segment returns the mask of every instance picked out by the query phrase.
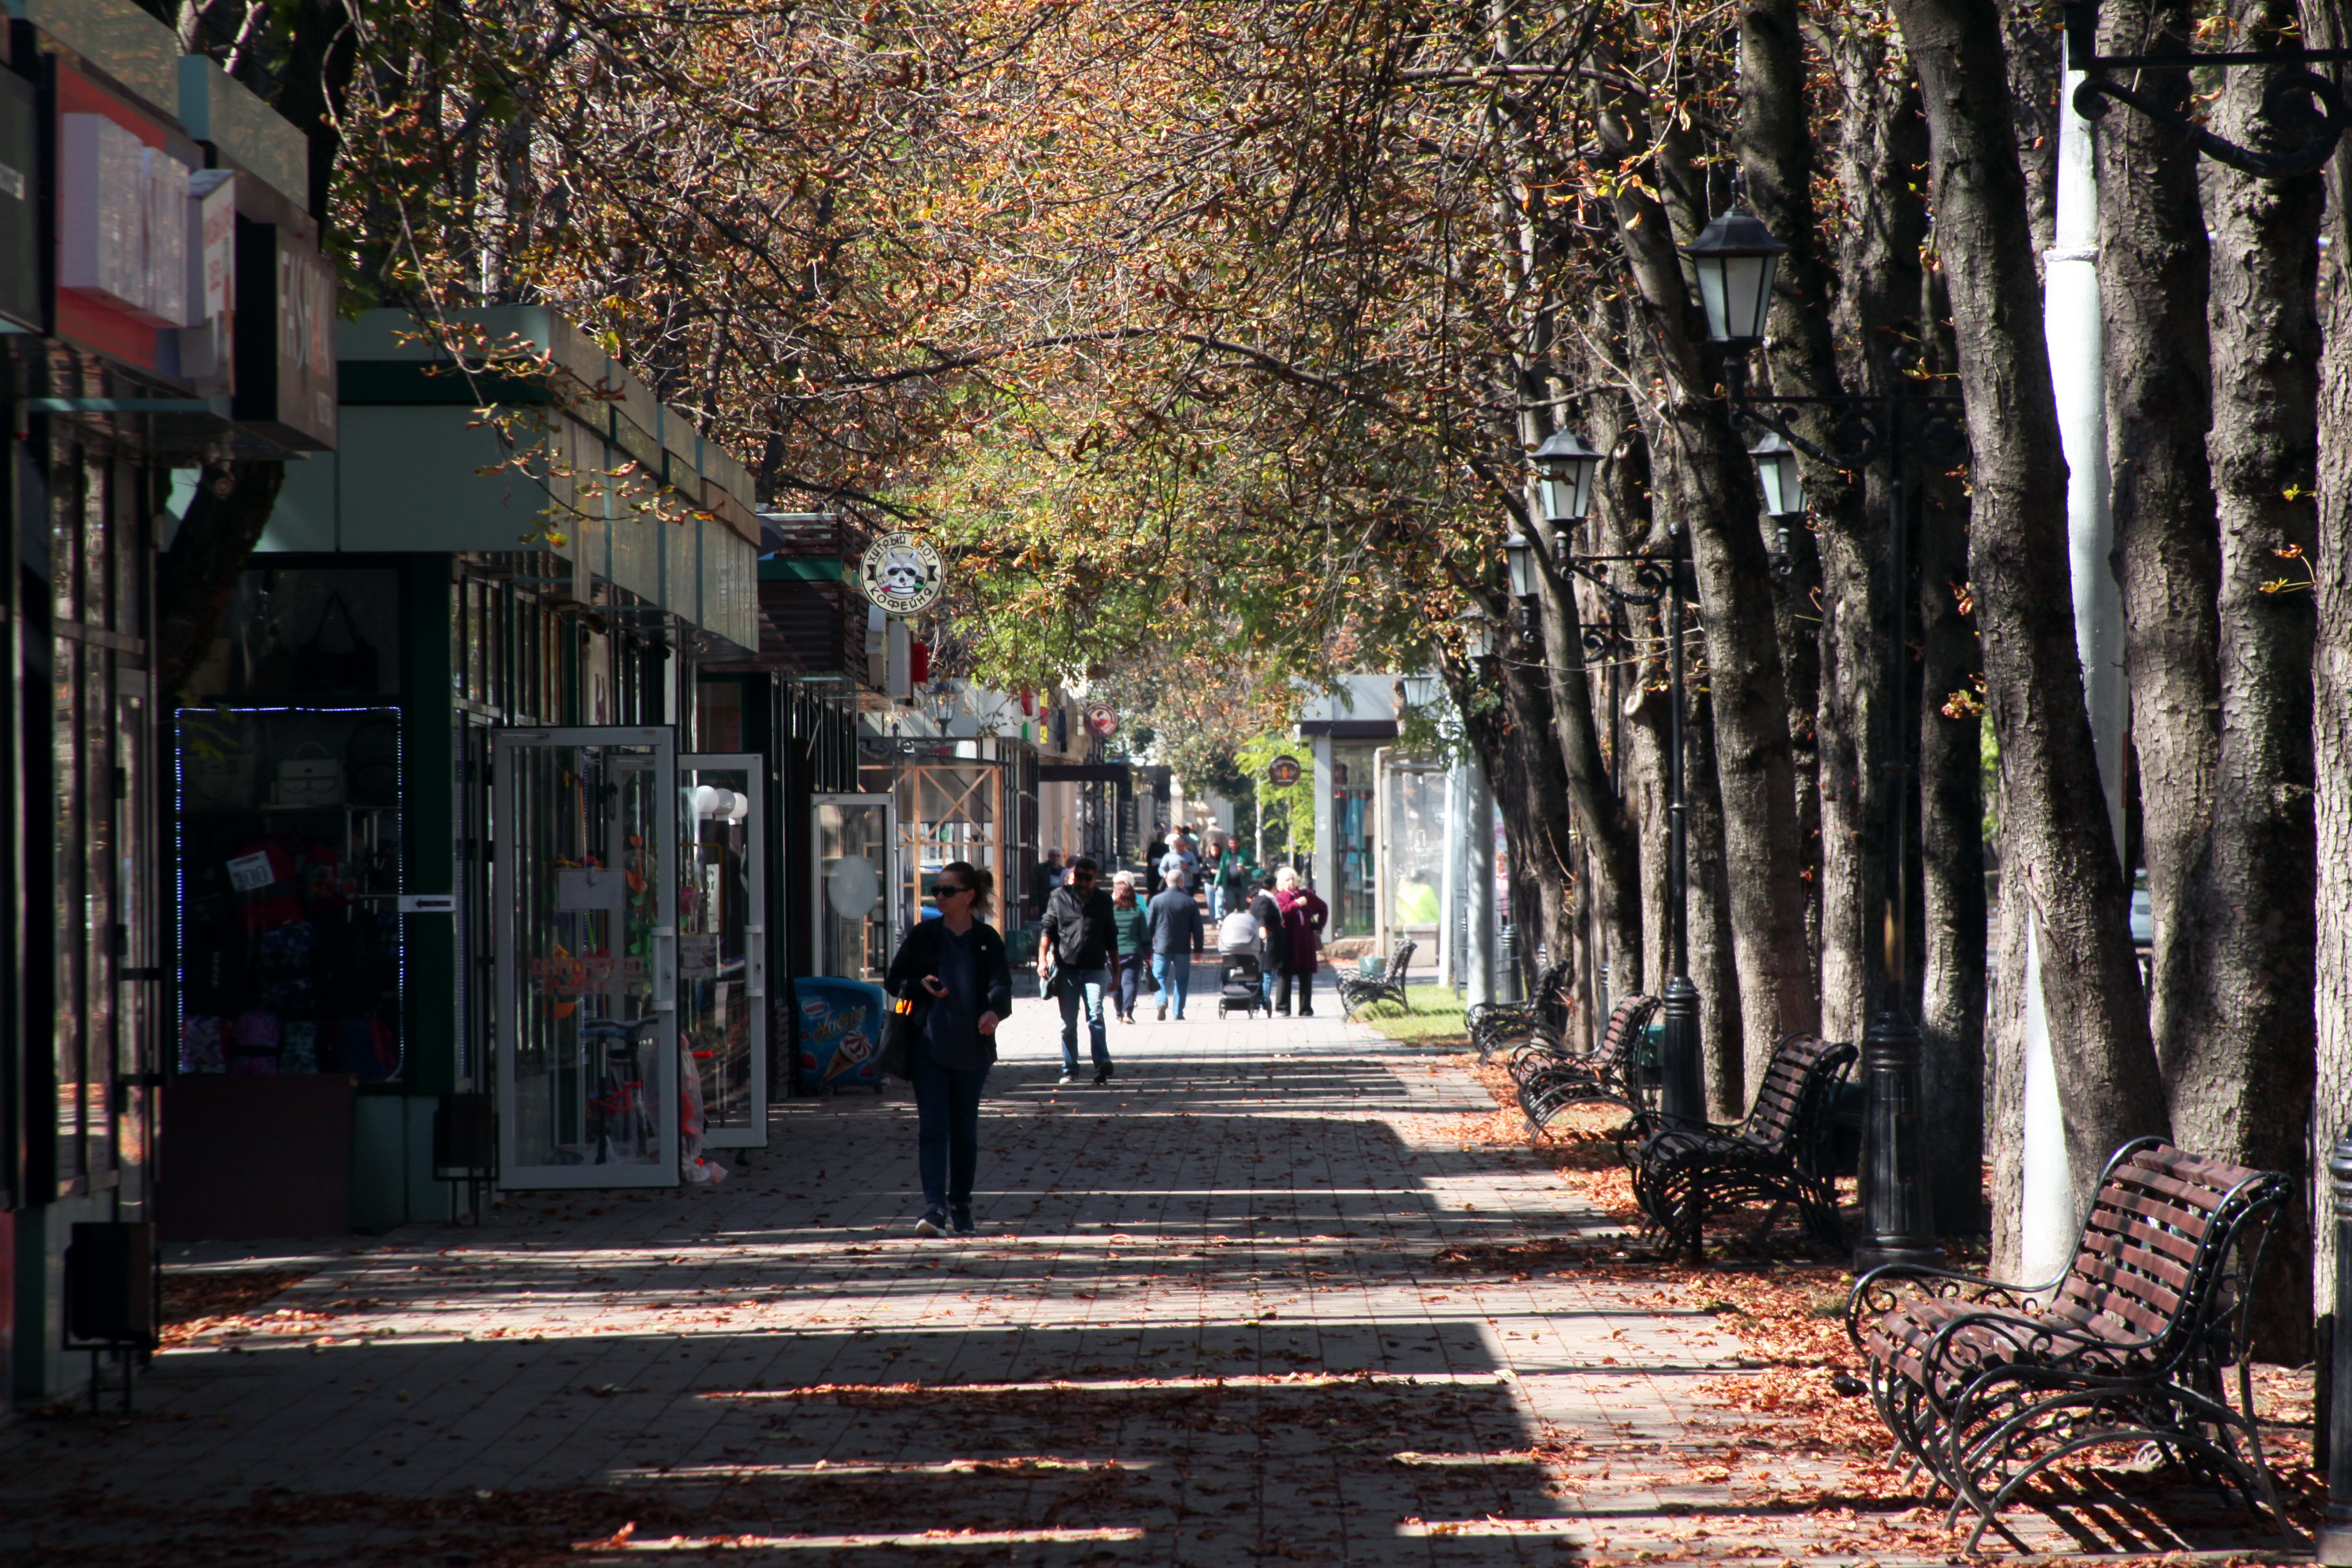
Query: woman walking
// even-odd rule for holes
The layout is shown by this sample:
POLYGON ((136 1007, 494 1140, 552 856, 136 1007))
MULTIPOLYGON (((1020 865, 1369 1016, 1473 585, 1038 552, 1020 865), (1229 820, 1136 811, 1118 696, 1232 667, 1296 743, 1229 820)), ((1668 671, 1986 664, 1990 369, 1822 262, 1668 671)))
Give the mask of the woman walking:
POLYGON ((922 1236, 974 1234, 971 1196, 976 1167, 980 1100, 989 1068, 997 1058, 994 1031, 1011 1008, 1011 976, 1003 940, 984 920, 994 880, 990 873, 959 860, 941 868, 931 893, 940 918, 918 921, 909 931, 886 976, 885 989, 894 997, 916 999, 924 1011, 920 1035, 909 1052, 909 1067, 919 1110, 919 1166, 924 1192, 924 1211, 915 1228, 922 1236))
POLYGON ((1137 900, 1134 876, 1123 870, 1113 877, 1113 924, 1118 935, 1118 952, 1113 957, 1113 1007, 1122 1021, 1132 1026, 1144 967, 1147 910, 1144 905, 1137 900))
POLYGON ((1279 1012, 1291 1014, 1294 979, 1297 987, 1298 1016, 1313 1016, 1311 987, 1318 963, 1319 938, 1328 921, 1328 907, 1309 889, 1302 885, 1297 868, 1286 866, 1277 873, 1276 900, 1286 940, 1280 970, 1279 1012))

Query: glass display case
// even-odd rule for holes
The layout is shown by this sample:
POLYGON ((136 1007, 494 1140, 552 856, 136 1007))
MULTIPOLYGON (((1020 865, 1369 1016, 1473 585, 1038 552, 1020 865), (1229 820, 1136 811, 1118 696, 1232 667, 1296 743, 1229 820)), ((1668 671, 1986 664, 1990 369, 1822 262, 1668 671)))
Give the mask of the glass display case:
POLYGON ((402 773, 399 711, 387 708, 184 708, 174 714, 178 1055, 182 1073, 258 1076, 341 1073, 367 1082, 397 1079, 403 1068, 401 884, 402 773))

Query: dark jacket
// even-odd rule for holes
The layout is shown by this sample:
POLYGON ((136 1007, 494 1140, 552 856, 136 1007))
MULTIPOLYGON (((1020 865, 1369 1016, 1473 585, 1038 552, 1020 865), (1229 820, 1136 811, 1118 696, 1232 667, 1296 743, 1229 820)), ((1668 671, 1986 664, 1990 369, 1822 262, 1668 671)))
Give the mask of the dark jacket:
POLYGON ((1253 897, 1249 906, 1251 912, 1266 932, 1264 962, 1271 968, 1278 969, 1287 952, 1287 937, 1281 911, 1272 890, 1261 889, 1253 897))
POLYGON ((1279 972, 1286 973, 1313 973, 1318 966, 1319 937, 1328 920, 1328 906, 1309 889, 1302 887, 1290 894, 1276 893, 1276 900, 1280 911, 1286 940, 1279 972))
POLYGON ((1046 905, 1040 930, 1041 951, 1048 953, 1054 968, 1078 971, 1109 968, 1110 958, 1119 951, 1113 920, 1114 909, 1110 895, 1097 886, 1082 900, 1075 889, 1066 886, 1055 889, 1046 905))
MULTIPOLYGON (((940 920, 924 920, 909 930, 886 975, 884 988, 890 996, 915 999, 919 1012, 937 1004, 921 983, 924 976, 940 973, 940 945, 946 929, 940 920)), ((993 1011, 1001 1020, 1009 1016, 1012 1007, 1012 977, 1003 936, 986 921, 976 921, 973 927, 979 999, 973 1016, 993 1011)), ((982 1059, 966 1063, 950 1062, 943 1065, 980 1067, 995 1060, 993 1038, 980 1036, 982 1059)))
POLYGON ((1190 954, 1202 934, 1200 909, 1190 894, 1171 888, 1154 895, 1149 906, 1147 917, 1151 950, 1158 954, 1190 954))

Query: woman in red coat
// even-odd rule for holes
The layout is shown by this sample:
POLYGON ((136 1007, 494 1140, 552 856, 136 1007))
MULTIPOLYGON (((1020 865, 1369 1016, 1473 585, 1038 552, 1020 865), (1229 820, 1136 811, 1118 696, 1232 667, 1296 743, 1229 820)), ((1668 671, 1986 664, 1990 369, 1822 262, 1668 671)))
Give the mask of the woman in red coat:
POLYGON ((1291 1014, 1293 983, 1296 978, 1299 1016, 1312 1016, 1311 987, 1318 962, 1319 937, 1328 921, 1328 908, 1311 889, 1302 886, 1296 868, 1285 867, 1277 874, 1276 900, 1288 942, 1280 965, 1280 987, 1276 1008, 1285 1016, 1291 1014))

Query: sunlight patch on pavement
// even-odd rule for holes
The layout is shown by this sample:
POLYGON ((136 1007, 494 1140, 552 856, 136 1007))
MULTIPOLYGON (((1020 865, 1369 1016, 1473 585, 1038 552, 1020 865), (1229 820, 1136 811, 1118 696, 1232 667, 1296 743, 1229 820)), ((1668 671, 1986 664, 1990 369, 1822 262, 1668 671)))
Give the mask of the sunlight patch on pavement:
POLYGON ((1106 1459, 1076 1459, 1054 1457, 1012 1457, 984 1459, 961 1458, 943 1461, 834 1461, 823 1459, 803 1464, 719 1464, 626 1468, 611 1471, 612 1479, 635 1481, 797 1478, 818 1479, 919 1475, 971 1475, 998 1477, 1062 1472, 1107 1471, 1140 1471, 1157 1468, 1152 1461, 1106 1459))
POLYGON ((1476 1520, 1436 1521, 1407 1520, 1400 1522, 1395 1530, 1400 1538, 1559 1536, 1583 1536, 1591 1534, 1591 1521, 1567 1519, 1508 1519, 1490 1517, 1476 1520))
POLYGON ((1435 1467, 1475 1467, 1514 1465, 1536 1465, 1540 1463, 1539 1457, 1530 1451, 1518 1451, 1486 1453, 1427 1453, 1407 1450, 1391 1456, 1396 1463, 1411 1466, 1435 1467))
POLYGON ((709 1552, 736 1550, 842 1550, 881 1547, 975 1547, 1038 1544, 1134 1542, 1145 1534, 1141 1528, 1051 1528, 1030 1530, 783 1536, 719 1536, 636 1539, 625 1536, 573 1543, 574 1552, 709 1552))
POLYGON ((990 1383, 820 1384, 793 1389, 703 1392, 699 1398, 732 1400, 818 1400, 840 1397, 935 1397, 957 1395, 990 1396, 1037 1393, 1080 1394, 1217 1390, 1306 1390, 1443 1386, 1496 1386, 1514 1381, 1511 1373, 1499 1372, 1425 1373, 1284 1373, 1208 1376, 990 1383))

